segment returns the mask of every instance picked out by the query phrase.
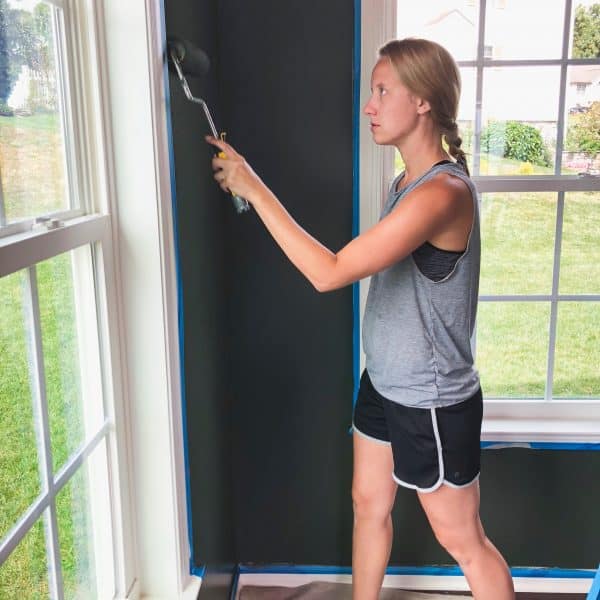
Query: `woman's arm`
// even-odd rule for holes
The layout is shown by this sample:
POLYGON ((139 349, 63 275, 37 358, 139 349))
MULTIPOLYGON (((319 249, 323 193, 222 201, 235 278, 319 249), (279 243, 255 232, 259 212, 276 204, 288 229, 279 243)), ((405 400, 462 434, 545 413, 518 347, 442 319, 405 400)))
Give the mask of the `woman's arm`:
POLYGON ((244 197, 251 203, 272 236, 293 264, 302 272, 318 291, 324 292, 340 288, 382 270, 408 255, 425 241, 434 237, 464 216, 465 206, 464 198, 466 187, 460 180, 444 175, 435 177, 412 192, 387 216, 373 227, 350 242, 336 254, 332 252, 311 236, 295 222, 268 187, 264 184, 240 155, 229 145, 212 137, 206 140, 227 154, 227 158, 213 158, 213 166, 216 180, 225 191, 230 191, 244 197))

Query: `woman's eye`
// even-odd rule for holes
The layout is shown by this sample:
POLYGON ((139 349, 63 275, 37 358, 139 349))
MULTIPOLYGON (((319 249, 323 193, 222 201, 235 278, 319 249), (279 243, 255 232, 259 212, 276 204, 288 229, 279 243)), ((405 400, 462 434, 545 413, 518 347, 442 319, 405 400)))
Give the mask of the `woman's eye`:
POLYGON ((379 95, 382 96, 386 94, 387 92, 387 90, 383 88, 379 88, 379 95))

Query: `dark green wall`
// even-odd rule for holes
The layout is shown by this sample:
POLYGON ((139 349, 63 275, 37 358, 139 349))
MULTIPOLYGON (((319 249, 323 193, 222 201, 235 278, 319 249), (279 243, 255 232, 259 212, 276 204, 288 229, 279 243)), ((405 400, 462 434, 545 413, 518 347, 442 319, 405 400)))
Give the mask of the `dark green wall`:
MULTIPOLYGON (((183 100, 179 88, 171 88, 185 316, 185 361, 195 560, 215 567, 235 562, 349 565, 351 560, 351 439, 347 432, 351 417, 352 387, 352 299, 350 289, 319 295, 284 257, 253 213, 237 217, 211 179, 208 150, 201 139, 205 128, 200 109, 183 100)), ((334 251, 351 238, 352 208, 352 74, 354 1, 350 0, 269 0, 201 2, 167 0, 168 29, 188 37, 208 51, 215 66, 209 79, 198 83, 230 139, 303 227, 334 251)), ((600 453, 510 449, 484 451, 481 481, 483 524, 511 565, 594 569, 600 559, 598 528, 600 453)), ((433 538, 413 492, 400 488, 394 513, 396 531, 391 564, 426 565, 451 562, 433 538)))
MULTIPOLYGON (((497 450, 484 450, 482 454, 481 493, 481 517, 488 536, 500 549, 511 566, 574 568, 596 569, 600 561, 599 514, 599 493, 600 453, 591 451, 558 451, 512 448, 497 450)), ((399 488, 394 515, 396 533, 391 563, 401 565, 450 564, 451 559, 438 545, 430 532, 423 513, 411 491, 399 488)))
MULTIPOLYGON (((184 388, 185 392, 194 554, 197 563, 226 563, 234 560, 234 525, 231 518, 233 507, 231 454, 231 429, 232 397, 228 362, 229 348, 226 331, 228 319, 227 306, 230 254, 230 228, 227 222, 229 209, 224 196, 212 180, 210 164, 212 153, 203 138, 209 131, 201 107, 186 100, 178 80, 170 76, 170 101, 176 187, 176 212, 184 313, 184 388)), ((165 3, 167 32, 180 36, 203 48, 214 61, 210 73, 204 78, 189 78, 192 93, 206 99, 216 121, 220 121, 218 84, 217 23, 217 1, 185 2, 171 0, 165 3)))

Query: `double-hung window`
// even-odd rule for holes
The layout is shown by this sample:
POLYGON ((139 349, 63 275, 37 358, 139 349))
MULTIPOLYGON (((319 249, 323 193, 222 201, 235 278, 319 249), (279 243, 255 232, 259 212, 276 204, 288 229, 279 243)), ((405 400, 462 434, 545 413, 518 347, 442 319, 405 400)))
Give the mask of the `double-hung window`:
POLYGON ((121 521, 127 504, 121 496, 114 423, 116 351, 109 342, 114 325, 106 308, 114 299, 109 219, 103 189, 103 135, 98 117, 101 113, 97 85, 96 42, 87 3, 58 0, 0 0, 0 598, 111 598, 123 587, 124 548, 128 544, 121 521))
MULTIPOLYGON (((417 4, 404 0, 363 1, 363 98, 367 91, 376 48, 388 38, 420 37, 439 42, 451 52, 461 69, 462 91, 458 122, 472 177, 480 193, 482 256, 479 311, 474 345, 485 398, 484 438, 503 441, 600 441, 600 244, 600 42, 596 32, 600 29, 600 4, 589 0, 476 1, 438 0, 417 4)), ((392 177, 403 168, 401 157, 390 150, 373 149, 368 130, 361 129, 361 227, 366 228, 374 222, 392 177)))

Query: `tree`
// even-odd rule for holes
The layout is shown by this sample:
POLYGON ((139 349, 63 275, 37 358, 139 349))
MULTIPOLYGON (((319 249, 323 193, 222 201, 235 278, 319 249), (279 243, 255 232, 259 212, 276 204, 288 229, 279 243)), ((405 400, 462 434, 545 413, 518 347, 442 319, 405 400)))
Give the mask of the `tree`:
POLYGON ((30 70, 30 88, 27 103, 31 110, 54 110, 56 106, 56 84, 54 75, 52 17, 50 7, 40 1, 32 10, 14 9, 7 7, 7 0, 0 0, 0 114, 12 114, 6 103, 21 72, 23 65, 30 70))
POLYGON ((573 41, 573 58, 596 58, 600 57, 600 3, 595 3, 587 8, 581 5, 577 7, 575 15, 573 41))
POLYGON ((6 0, 0 0, 0 114, 6 114, 9 110, 6 104, 17 78, 12 60, 10 21, 10 10, 7 6, 6 0))

